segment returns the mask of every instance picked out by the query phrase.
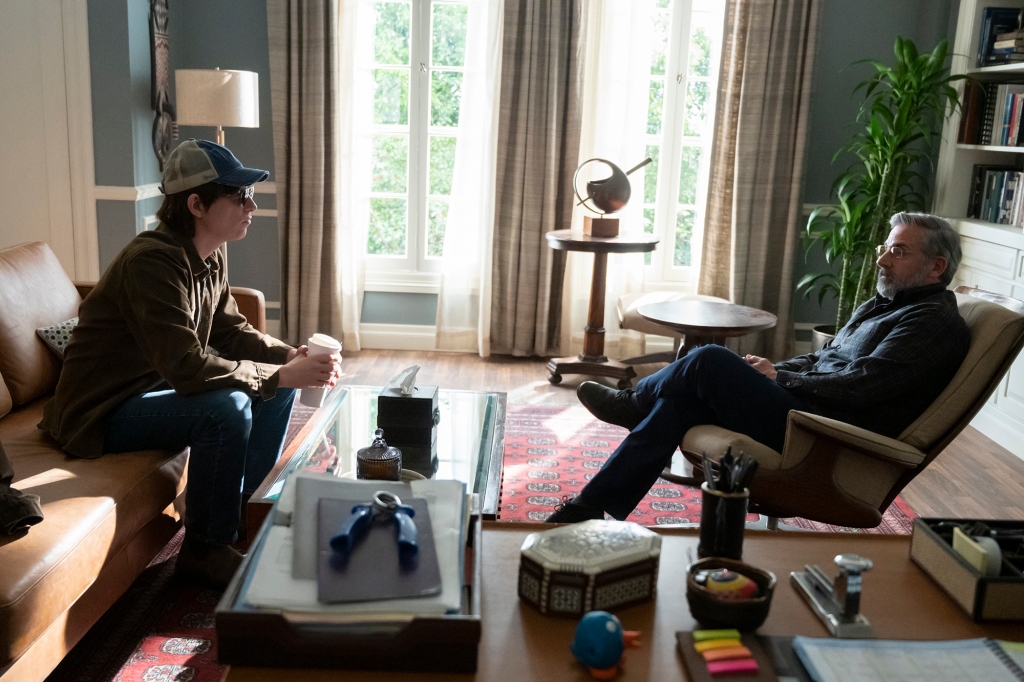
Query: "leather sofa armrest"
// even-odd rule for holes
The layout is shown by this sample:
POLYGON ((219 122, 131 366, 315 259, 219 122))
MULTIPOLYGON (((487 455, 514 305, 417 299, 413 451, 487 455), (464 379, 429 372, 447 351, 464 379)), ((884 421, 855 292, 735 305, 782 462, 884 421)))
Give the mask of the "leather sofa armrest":
POLYGON ((231 291, 232 296, 235 300, 239 311, 258 332, 266 333, 266 307, 265 298, 262 292, 252 288, 232 286, 231 291))
POLYGON ((866 456, 908 468, 916 466, 925 459, 925 453, 908 444, 841 421, 796 410, 790 412, 781 468, 786 468, 797 465, 813 449, 816 439, 827 439, 857 451, 866 456))
POLYGON ((75 281, 73 283, 77 290, 80 296, 84 299, 91 291, 95 287, 96 283, 95 281, 84 282, 82 281, 75 281))

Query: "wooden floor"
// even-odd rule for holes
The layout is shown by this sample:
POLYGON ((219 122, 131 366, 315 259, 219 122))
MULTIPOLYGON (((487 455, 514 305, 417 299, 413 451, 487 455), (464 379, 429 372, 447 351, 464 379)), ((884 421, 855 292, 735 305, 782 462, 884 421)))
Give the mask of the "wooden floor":
MULTIPOLYGON (((1024 519, 1024 462, 969 426, 937 459, 903 491, 903 497, 919 515, 944 517, 1024 519)), ((509 404, 578 404, 574 389, 585 377, 566 376, 559 386, 549 385, 543 360, 500 356, 484 359, 472 354, 429 352, 367 350, 356 353, 345 353, 343 363, 343 383, 361 385, 383 385, 402 369, 413 364, 421 365, 417 381, 452 389, 503 391, 507 393, 509 404)), ((659 366, 643 366, 636 369, 641 376, 655 370, 659 366)))

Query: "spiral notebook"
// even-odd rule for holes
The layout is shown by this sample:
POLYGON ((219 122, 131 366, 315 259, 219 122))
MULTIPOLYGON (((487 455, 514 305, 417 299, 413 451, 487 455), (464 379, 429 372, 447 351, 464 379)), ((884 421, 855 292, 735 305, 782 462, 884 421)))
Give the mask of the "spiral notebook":
POLYGON ((1024 671, 1018 664, 1022 659, 1022 650, 1014 643, 1003 643, 989 639, 979 639, 947 641, 846 640, 794 637, 792 648, 814 682, 1007 682, 1024 681, 1024 671))

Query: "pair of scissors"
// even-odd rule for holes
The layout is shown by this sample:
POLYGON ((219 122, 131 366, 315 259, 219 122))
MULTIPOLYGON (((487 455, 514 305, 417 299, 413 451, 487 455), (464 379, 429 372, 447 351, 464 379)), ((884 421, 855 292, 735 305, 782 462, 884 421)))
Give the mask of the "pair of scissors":
POLYGON ((398 546, 400 563, 405 564, 411 562, 418 554, 418 530, 413 518, 415 511, 411 506, 403 505, 401 499, 395 494, 385 491, 379 491, 374 494, 370 503, 355 505, 350 516, 330 541, 331 548, 340 554, 348 556, 359 539, 367 533, 375 520, 379 519, 383 521, 392 520, 396 530, 396 541, 398 546))

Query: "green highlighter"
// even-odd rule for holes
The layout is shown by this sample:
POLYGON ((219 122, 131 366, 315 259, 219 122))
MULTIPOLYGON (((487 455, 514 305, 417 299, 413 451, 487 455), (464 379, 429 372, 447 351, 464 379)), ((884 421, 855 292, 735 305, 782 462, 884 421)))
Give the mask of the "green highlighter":
POLYGON ((731 639, 740 640, 741 636, 740 632, 735 629, 718 629, 716 630, 697 630, 693 631, 692 635, 695 642, 699 642, 708 640, 723 639, 731 639))

